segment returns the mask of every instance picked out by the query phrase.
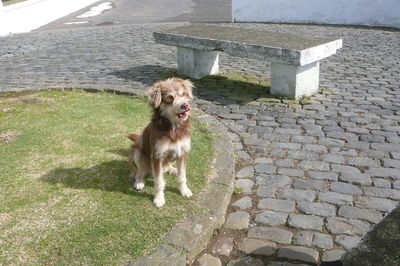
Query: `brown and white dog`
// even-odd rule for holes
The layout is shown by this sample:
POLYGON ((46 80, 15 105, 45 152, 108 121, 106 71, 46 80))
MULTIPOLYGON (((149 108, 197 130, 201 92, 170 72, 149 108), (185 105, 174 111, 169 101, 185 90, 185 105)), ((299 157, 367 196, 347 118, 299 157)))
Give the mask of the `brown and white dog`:
POLYGON ((131 134, 127 137, 135 142, 132 146, 132 150, 129 160, 129 164, 131 172, 131 177, 135 178, 134 189, 141 190, 145 186, 144 179, 146 175, 153 175, 155 182, 155 197, 153 203, 158 207, 165 205, 164 190, 165 184, 163 173, 167 171, 178 176, 179 188, 182 195, 186 197, 191 197, 193 192, 187 187, 186 164, 190 148, 191 122, 190 117, 193 84, 189 80, 185 80, 178 78, 170 78, 154 84, 147 92, 153 110, 153 114, 150 122, 143 131, 141 135, 135 134, 131 134), (175 161, 177 164, 177 169, 171 166, 175 161))

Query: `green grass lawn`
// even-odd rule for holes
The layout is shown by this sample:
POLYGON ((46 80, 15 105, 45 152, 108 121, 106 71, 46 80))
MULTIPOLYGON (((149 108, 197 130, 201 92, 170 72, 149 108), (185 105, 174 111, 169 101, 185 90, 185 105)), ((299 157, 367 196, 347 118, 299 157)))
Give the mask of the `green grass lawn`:
POLYGON ((151 251, 160 244, 167 232, 187 214, 199 210, 196 201, 197 196, 205 187, 212 155, 212 138, 204 127, 195 121, 192 139, 192 149, 188 166, 188 183, 196 197, 188 199, 179 195, 176 177, 167 175, 166 206, 157 209, 151 202, 154 194, 152 178, 146 181, 146 188, 139 192, 132 190, 132 181, 128 176, 127 156, 131 142, 125 137, 128 133, 140 131, 149 122, 150 112, 146 99, 139 97, 115 95, 104 93, 90 93, 79 91, 65 92, 58 91, 22 94, 0 94, 0 265, 16 264, 99 265, 118 265, 123 264, 151 251))

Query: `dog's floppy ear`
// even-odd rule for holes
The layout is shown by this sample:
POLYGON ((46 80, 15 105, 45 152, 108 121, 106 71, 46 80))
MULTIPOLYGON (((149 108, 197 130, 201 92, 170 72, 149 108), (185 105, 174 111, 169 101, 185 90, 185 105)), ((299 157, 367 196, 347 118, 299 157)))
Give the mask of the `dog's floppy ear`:
POLYGON ((155 86, 148 88, 147 93, 146 93, 149 98, 151 102, 151 104, 154 108, 158 108, 160 106, 162 98, 161 91, 159 87, 158 86, 155 86))
POLYGON ((193 95, 192 90, 194 86, 192 82, 188 79, 187 79, 183 81, 183 84, 190 98, 193 98, 193 95))

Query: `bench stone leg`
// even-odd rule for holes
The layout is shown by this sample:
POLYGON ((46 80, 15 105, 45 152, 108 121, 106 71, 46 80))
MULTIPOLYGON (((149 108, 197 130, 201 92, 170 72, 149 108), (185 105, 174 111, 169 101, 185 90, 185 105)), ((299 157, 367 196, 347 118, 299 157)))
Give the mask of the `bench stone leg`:
POLYGON ((271 94, 277 94, 285 96, 285 97, 298 99, 306 96, 310 96, 318 91, 319 85, 319 62, 315 62, 304 66, 298 66, 272 62, 271 65, 271 94))
POLYGON ((177 53, 178 73, 184 75, 188 76, 192 78, 199 79, 203 77, 208 75, 217 74, 219 70, 219 55, 217 51, 204 51, 186 48, 178 47, 177 49, 177 53))

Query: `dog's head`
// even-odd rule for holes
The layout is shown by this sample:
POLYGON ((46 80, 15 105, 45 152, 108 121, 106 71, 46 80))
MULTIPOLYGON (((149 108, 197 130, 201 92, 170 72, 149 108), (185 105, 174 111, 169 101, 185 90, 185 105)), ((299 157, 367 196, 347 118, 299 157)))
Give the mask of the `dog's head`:
POLYGON ((193 98, 192 91, 193 85, 191 81, 178 78, 168 78, 170 79, 156 83, 148 89, 147 95, 148 95, 152 105, 155 109, 159 108, 161 115, 167 118, 174 123, 178 123, 186 121, 190 115, 191 107, 190 103, 193 98))

